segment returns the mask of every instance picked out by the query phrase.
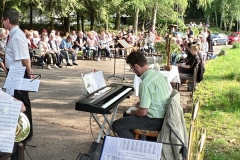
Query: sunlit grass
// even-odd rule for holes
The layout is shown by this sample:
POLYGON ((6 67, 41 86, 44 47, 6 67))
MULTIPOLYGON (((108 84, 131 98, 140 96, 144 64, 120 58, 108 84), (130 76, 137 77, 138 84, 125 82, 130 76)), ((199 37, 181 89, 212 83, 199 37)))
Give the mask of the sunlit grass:
POLYGON ((200 99, 201 107, 200 113, 201 121, 201 125, 207 129, 207 139, 205 151, 205 159, 214 160, 232 160, 240 158, 240 49, 238 48, 236 49, 228 49, 226 56, 220 56, 213 60, 209 61, 206 65, 206 70, 204 74, 204 80, 198 85, 198 89, 195 93, 194 98, 200 99))

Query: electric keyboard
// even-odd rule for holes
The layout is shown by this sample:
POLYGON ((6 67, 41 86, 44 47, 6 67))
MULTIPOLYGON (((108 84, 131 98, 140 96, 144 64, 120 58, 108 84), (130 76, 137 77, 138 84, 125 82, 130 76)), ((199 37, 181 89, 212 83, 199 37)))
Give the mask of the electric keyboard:
POLYGON ((113 83, 90 94, 84 97, 77 102, 76 103, 75 110, 83 111, 87 112, 105 114, 109 114, 111 113, 110 110, 121 102, 126 98, 133 94, 133 87, 126 86, 121 84, 115 84, 113 83))

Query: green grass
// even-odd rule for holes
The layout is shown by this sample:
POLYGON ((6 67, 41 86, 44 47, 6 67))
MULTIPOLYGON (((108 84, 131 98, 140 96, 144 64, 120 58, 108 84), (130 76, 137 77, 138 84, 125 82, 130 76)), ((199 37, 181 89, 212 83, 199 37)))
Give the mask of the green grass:
POLYGON ((206 70, 204 74, 204 79, 198 86, 198 90, 195 92, 194 99, 200 99, 201 107, 200 113, 201 121, 201 125, 207 129, 207 140, 205 150, 205 159, 210 160, 231 160, 240 159, 240 48, 230 49, 226 51, 228 53, 224 56, 220 56, 213 60, 208 61, 206 65, 206 70))

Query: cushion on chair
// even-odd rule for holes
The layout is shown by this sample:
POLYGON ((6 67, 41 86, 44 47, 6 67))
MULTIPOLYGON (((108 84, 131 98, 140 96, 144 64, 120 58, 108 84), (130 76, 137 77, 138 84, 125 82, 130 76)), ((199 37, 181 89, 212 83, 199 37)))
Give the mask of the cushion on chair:
POLYGON ((188 80, 192 81, 193 79, 193 74, 181 73, 179 74, 181 81, 183 79, 184 80, 188 80))
POLYGON ((137 129, 133 129, 133 131, 135 135, 135 138, 137 134, 139 136, 140 135, 144 135, 149 137, 153 137, 157 138, 160 131, 153 131, 143 130, 137 129))

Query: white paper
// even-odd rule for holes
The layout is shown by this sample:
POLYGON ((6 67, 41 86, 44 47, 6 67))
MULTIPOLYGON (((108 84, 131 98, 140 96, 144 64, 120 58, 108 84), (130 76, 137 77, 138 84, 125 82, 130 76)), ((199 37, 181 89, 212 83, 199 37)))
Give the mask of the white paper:
POLYGON ((25 74, 26 67, 21 67, 17 66, 19 67, 12 66, 9 71, 8 73, 8 77, 22 77, 20 78, 24 77, 24 72, 25 74))
POLYGON ((102 153, 100 160, 114 160, 112 159, 119 160, 160 160, 161 156, 162 147, 162 143, 138 140, 115 137, 106 136, 104 142, 102 153))
POLYGON ((1 90, 0 91, 0 100, 11 101, 12 101, 15 99, 10 95, 1 90))
POLYGON ((13 95, 16 88, 16 90, 33 91, 38 92, 39 84, 40 84, 40 80, 36 79, 32 80, 33 79, 28 79, 24 78, 23 79, 26 68, 27 67, 11 67, 9 71, 8 75, 4 84, 3 88, 6 88, 6 92, 11 95, 13 95))
POLYGON ((12 96, 14 96, 14 88, 6 88, 6 93, 12 96))
POLYGON ((139 109, 135 107, 131 107, 125 112, 128 114, 130 114, 132 110, 136 110, 139 109))
POLYGON ((106 85, 103 75, 102 71, 98 71, 96 72, 92 72, 88 74, 84 75, 83 79, 84 81, 85 86, 89 94, 90 93, 91 93, 101 88, 106 86, 106 85))
POLYGON ((17 101, 5 101, 1 99, 0 100, 0 141, 0 151, 3 152, 12 153, 13 148, 14 144, 15 137, 16 127, 18 120, 22 103, 23 102, 17 101))
POLYGON ((40 84, 40 80, 36 79, 32 80, 34 79, 28 79, 24 78, 19 89, 19 90, 30 91, 38 92, 39 84, 40 84))

